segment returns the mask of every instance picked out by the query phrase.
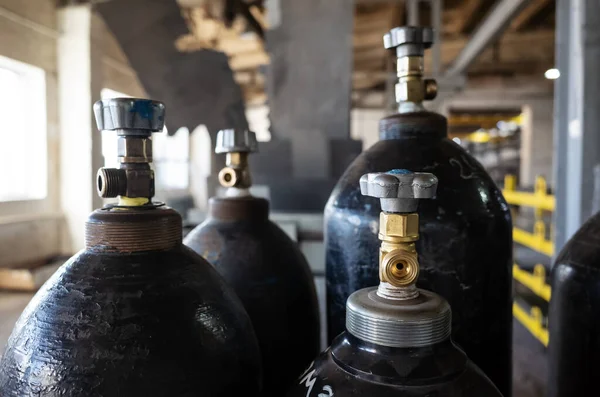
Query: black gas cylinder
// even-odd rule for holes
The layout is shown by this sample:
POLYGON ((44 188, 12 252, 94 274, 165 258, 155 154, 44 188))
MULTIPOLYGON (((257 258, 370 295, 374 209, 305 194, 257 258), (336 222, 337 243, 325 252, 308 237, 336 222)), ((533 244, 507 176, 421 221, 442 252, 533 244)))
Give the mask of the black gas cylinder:
POLYGON ((417 243, 421 260, 420 285, 441 295, 448 300, 455 313, 453 320, 453 337, 469 356, 492 380, 507 397, 511 393, 511 332, 512 234, 509 208, 499 190, 481 165, 458 145, 447 138, 447 122, 445 117, 425 110, 420 102, 433 96, 435 84, 428 80, 418 80, 421 86, 406 87, 422 75, 423 49, 431 44, 431 29, 406 27, 394 29, 386 37, 386 46, 397 50, 400 82, 397 88, 400 113, 380 120, 380 141, 364 152, 351 164, 335 187, 325 209, 325 229, 328 337, 330 341, 344 329, 346 299, 353 291, 377 284, 377 224, 379 212, 376 199, 361 196, 358 186, 360 176, 368 172, 402 168, 434 173, 440 180, 437 198, 423 203, 420 208, 421 224, 421 240, 417 243), (412 80, 406 81, 405 76, 410 75, 412 80))
POLYGON ((382 212, 380 216, 379 233, 381 244, 379 251, 379 286, 360 290, 352 294, 347 301, 346 331, 334 339, 332 346, 319 356, 300 378, 298 384, 288 393, 288 397, 303 396, 314 397, 337 396, 392 396, 497 397, 502 395, 494 385, 451 339, 451 310, 448 302, 435 293, 416 288, 420 266, 414 242, 419 238, 417 207, 418 199, 431 199, 435 194, 437 179, 431 174, 394 170, 387 173, 370 173, 361 178, 361 190, 364 194, 381 199, 382 212))
POLYGON ((209 200, 208 219, 187 235, 184 243, 212 263, 241 299, 250 317, 255 330, 263 358, 264 392, 266 396, 279 396, 292 385, 298 375, 311 361, 320 350, 319 312, 314 283, 308 264, 298 247, 279 227, 269 220, 269 204, 267 200, 250 195, 248 188, 251 184, 247 160, 248 153, 257 150, 254 132, 238 130, 222 130, 217 135, 217 153, 227 153, 227 166, 219 174, 220 183, 228 189, 225 197, 214 197, 209 200))
POLYGON ((589 219, 566 244, 557 257, 552 270, 551 279, 552 294, 549 307, 549 357, 548 396, 557 397, 588 395, 597 388, 596 379, 600 371, 600 212, 589 219))
POLYGON ((182 219, 177 212, 151 200, 154 190, 154 176, 149 164, 152 160, 151 133, 162 131, 164 123, 164 107, 162 103, 136 99, 113 99, 96 103, 95 109, 99 128, 116 131, 119 136, 120 169, 100 169, 98 176, 98 189, 102 197, 119 197, 119 203, 94 211, 86 221, 85 248, 64 264, 39 291, 25 310, 14 329, 0 363, 0 396, 82 397, 151 396, 206 396, 259 395, 261 378, 259 351, 250 320, 238 298, 214 269, 204 259, 182 244, 182 219))

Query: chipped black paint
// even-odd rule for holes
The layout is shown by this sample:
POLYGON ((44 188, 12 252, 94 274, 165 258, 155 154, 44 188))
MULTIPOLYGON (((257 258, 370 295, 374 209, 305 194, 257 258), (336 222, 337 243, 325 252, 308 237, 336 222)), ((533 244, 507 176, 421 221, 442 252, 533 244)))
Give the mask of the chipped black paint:
POLYGON ((417 244, 420 262, 419 287, 434 291, 448 300, 453 310, 453 337, 469 356, 492 380, 507 397, 511 393, 511 331, 512 233, 509 209, 500 192, 481 165, 457 145, 446 137, 446 119, 429 111, 391 116, 380 121, 381 140, 358 157, 338 182, 328 202, 325 212, 328 334, 330 340, 345 329, 345 301, 352 292, 378 284, 378 251, 380 243, 377 236, 380 208, 378 200, 360 195, 359 178, 366 173, 400 168, 433 173, 439 180, 436 200, 422 200, 419 207, 421 237, 417 244))
POLYGON ((252 321, 263 357, 264 396, 279 396, 292 385, 299 373, 307 366, 320 350, 319 313, 314 283, 308 264, 296 244, 278 227, 268 219, 268 203, 265 199, 251 198, 223 199, 214 198, 210 199, 209 218, 186 236, 184 243, 210 261, 240 297, 252 321))
POLYGON ((0 393, 1 397, 32 396, 46 397, 189 396, 224 396, 241 395, 258 396, 260 387, 260 357, 250 321, 239 300, 214 269, 199 256, 180 243, 168 250, 125 253, 106 252, 99 246, 79 253, 62 266, 34 297, 15 326, 0 364, 0 393))
POLYGON ((327 397, 334 396, 353 397, 376 396, 381 397, 392 396, 421 397, 431 396, 458 397, 501 397, 500 393, 492 383, 465 355, 452 341, 448 340, 432 346, 417 348, 390 348, 364 342, 345 332, 334 340, 332 347, 321 354, 299 379, 297 384, 286 396, 291 397, 327 397))
POLYGON ((589 395, 597 388, 597 378, 600 368, 600 212, 588 220, 567 243, 557 257, 551 276, 552 295, 548 312, 550 340, 548 355, 549 363, 548 396, 553 397, 589 395))

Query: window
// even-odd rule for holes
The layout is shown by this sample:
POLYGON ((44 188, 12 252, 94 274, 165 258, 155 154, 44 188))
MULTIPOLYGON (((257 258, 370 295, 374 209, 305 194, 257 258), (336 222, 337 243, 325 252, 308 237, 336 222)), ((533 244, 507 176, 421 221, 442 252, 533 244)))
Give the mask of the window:
POLYGON ((0 87, 2 91, 0 98, 0 118, 4 122, 0 131, 0 166, 4 171, 0 173, 0 202, 39 200, 44 199, 47 195, 47 176, 48 170, 47 147, 46 83, 44 70, 0 55, 0 87))
POLYGON ((267 142, 271 140, 269 113, 269 107, 265 105, 261 105, 259 106, 248 106, 246 109, 246 117, 251 131, 255 132, 257 140, 260 142, 267 142))
POLYGON ((168 136, 166 128, 162 134, 155 134, 153 138, 153 159, 155 167, 156 179, 156 191, 179 190, 183 190, 187 189, 189 185, 190 143, 190 133, 187 127, 180 127, 173 136, 168 136))

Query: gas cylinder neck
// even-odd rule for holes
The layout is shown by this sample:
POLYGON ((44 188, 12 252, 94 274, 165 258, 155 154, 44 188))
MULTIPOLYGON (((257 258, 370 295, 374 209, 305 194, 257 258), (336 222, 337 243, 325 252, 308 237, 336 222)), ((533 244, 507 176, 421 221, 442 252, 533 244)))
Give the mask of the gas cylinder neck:
POLYGON ((130 253, 165 250, 175 248, 182 244, 182 220, 180 215, 175 211, 167 207, 154 207, 138 206, 125 209, 121 208, 105 208, 94 211, 89 217, 85 226, 85 244, 87 250, 99 252, 130 253))
POLYGON ((248 196, 235 198, 231 197, 213 197, 209 199, 208 212, 208 218, 224 222, 250 221, 255 222, 267 222, 269 218, 269 202, 265 199, 247 195, 248 196))
POLYGON ((388 383, 396 383, 404 385, 420 385, 441 382, 447 382, 449 377, 455 376, 463 372, 467 364, 467 358, 464 352, 457 348, 449 338, 439 343, 420 347, 389 347, 366 342, 345 332, 336 337, 331 346, 331 354, 336 360, 353 369, 359 378, 371 380, 377 382, 384 378, 392 381, 388 383))
POLYGON ((416 138, 436 140, 446 138, 447 136, 447 119, 442 115, 428 111, 416 112, 390 115, 380 120, 379 125, 379 140, 412 139, 416 138))

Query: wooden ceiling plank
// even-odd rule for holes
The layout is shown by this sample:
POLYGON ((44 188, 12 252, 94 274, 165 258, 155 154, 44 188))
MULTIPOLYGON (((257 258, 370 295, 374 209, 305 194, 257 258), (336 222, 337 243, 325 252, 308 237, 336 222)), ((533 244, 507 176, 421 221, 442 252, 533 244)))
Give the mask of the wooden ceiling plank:
POLYGON ((530 22, 530 21, 548 6, 549 6, 552 0, 534 0, 512 21, 510 28, 511 31, 520 31, 524 29, 530 22))
POLYGON ((465 33, 469 25, 471 25, 473 19, 483 4, 483 0, 466 0, 459 12, 455 13, 455 22, 452 26, 450 32, 455 33, 465 33))

